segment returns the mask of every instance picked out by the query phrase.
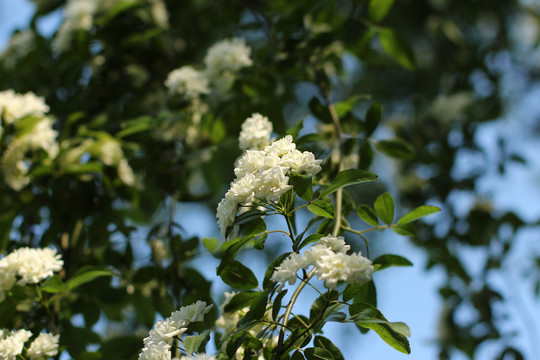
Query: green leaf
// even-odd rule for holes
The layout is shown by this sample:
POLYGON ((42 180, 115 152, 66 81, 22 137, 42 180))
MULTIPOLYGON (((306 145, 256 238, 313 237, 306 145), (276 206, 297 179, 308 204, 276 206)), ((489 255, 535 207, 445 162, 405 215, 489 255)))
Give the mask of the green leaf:
POLYGON ((323 122, 330 123, 332 123, 332 118, 330 113, 327 107, 321 104, 319 100, 315 95, 310 101, 308 105, 309 108, 312 114, 317 118, 323 122))
POLYGON ((266 224, 263 218, 259 217, 256 217, 244 223, 242 223, 239 229, 239 235, 242 236, 254 236, 259 235, 259 236, 265 232, 266 228, 266 224))
POLYGON ((357 209, 357 213, 361 219, 367 223, 368 224, 374 226, 378 226, 378 218, 376 214, 372 209, 372 208, 367 205, 363 204, 361 204, 357 209))
POLYGON ((250 290, 258 286, 258 282, 256 277, 250 269, 244 265, 237 261, 232 261, 231 263, 224 267, 220 274, 223 281, 234 288, 244 290, 250 290))
POLYGON ((413 223, 407 223, 405 224, 392 225, 391 229, 398 234, 406 236, 415 236, 416 234, 416 229, 413 223))
POLYGON ((261 293, 252 301, 250 305, 250 309, 246 315, 237 323, 239 327, 249 324, 253 320, 257 321, 263 318, 265 313, 268 300, 269 291, 265 289, 265 291, 261 293))
POLYGON ((103 170, 103 166, 101 163, 97 162, 86 162, 88 163, 80 164, 71 164, 63 168, 64 172, 70 174, 75 174, 96 173, 101 173, 103 170))
POLYGON ((341 118, 353 110, 360 100, 362 100, 366 99, 366 95, 355 95, 350 97, 343 101, 339 102, 335 104, 335 110, 338 117, 341 118))
POLYGON ((384 28, 379 31, 379 39, 382 47, 385 52, 395 61, 405 68, 409 70, 414 70, 416 61, 414 53, 407 40, 392 29, 384 28))
POLYGON ((228 303, 224 307, 224 312, 234 312, 248 307, 253 299, 259 296, 259 292, 251 291, 241 292, 233 296, 228 303))
POLYGON ((182 341, 182 343, 185 349, 189 354, 193 354, 203 343, 208 337, 209 333, 209 331, 205 331, 200 335, 186 336, 182 341))
POLYGON ((297 350, 292 354, 291 359, 292 360, 305 360, 305 359, 304 355, 299 351, 297 350))
POLYGON ((368 11, 368 15, 369 19, 377 23, 383 20, 392 7, 395 0, 370 0, 369 5, 368 11))
POLYGON ((294 190, 299 197, 308 202, 312 200, 313 196, 312 181, 312 175, 299 175, 293 172, 289 177, 289 184, 293 186, 294 190))
POLYGON ((154 127, 155 123, 153 118, 149 116, 142 116, 127 122, 124 124, 123 129, 119 131, 116 135, 117 138, 120 138, 152 129, 154 127))
POLYGON ((330 307, 330 302, 338 299, 339 295, 337 291, 333 290, 329 290, 329 291, 321 295, 314 301, 310 310, 310 322, 314 323, 316 321, 320 321, 325 319, 329 314, 327 311, 330 307))
POLYGON ((336 360, 333 356, 329 351, 324 348, 320 347, 311 347, 305 349, 304 354, 307 360, 336 360))
POLYGON ((99 277, 108 276, 112 276, 116 275, 114 272, 108 269, 91 266, 86 266, 79 269, 69 281, 67 281, 66 285, 69 290, 73 289, 83 284, 91 281, 99 277))
POLYGON ((337 346, 335 346, 328 338, 318 335, 320 336, 316 336, 314 340, 314 344, 316 347, 323 348, 329 351, 333 356, 335 360, 344 360, 344 358, 341 352, 337 346))
POLYGON ((311 235, 310 235, 301 242, 299 246, 295 247, 292 248, 296 251, 297 251, 301 249, 311 243, 317 242, 323 235, 321 234, 313 234, 311 235))
POLYGON ((414 148, 408 143, 400 139, 396 139, 382 140, 375 142, 375 147, 381 152, 387 155, 395 158, 410 159, 414 158, 415 154, 414 148))
POLYGON ((323 200, 316 200, 316 201, 312 203, 307 206, 308 210, 314 214, 325 218, 333 219, 335 210, 333 205, 323 200))
POLYGON ((299 133, 303 127, 303 123, 304 119, 302 119, 295 124, 295 125, 288 129, 287 129, 286 133, 287 135, 291 135, 293 138, 293 140, 297 140, 295 139, 297 138, 299 133))
POLYGON ((370 107, 367 112, 366 117, 366 137, 369 137, 375 130, 379 124, 381 118, 382 112, 382 106, 380 102, 374 102, 370 107))
POLYGON ((353 300, 353 302, 357 302, 368 303, 373 306, 377 307, 377 297, 376 288, 374 283, 375 282, 371 281, 363 284, 353 283, 349 283, 346 287, 343 294, 343 300, 346 301, 353 300))
POLYGON ((281 309, 282 300, 288 291, 289 290, 283 290, 285 291, 281 291, 275 298, 273 303, 272 312, 272 319, 277 322, 277 318, 281 309))
POLYGON ((216 238, 203 238, 202 241, 203 246, 211 253, 215 251, 219 245, 219 240, 216 238))
POLYGON ((373 181, 377 180, 377 176, 374 174, 364 170, 354 169, 349 169, 339 172, 331 185, 326 188, 322 193, 321 191, 320 197, 328 195, 342 188, 350 185, 373 181))
POLYGON ((413 266, 413 264, 407 259, 403 257, 397 255, 389 254, 385 254, 376 258, 373 262, 373 264, 377 264, 381 266, 377 269, 380 270, 394 266, 413 266))
POLYGON ((374 207, 376 212, 383 222, 391 225, 394 217, 394 201, 392 197, 389 193, 385 192, 376 199, 374 203, 374 207))
POLYGON ((372 161, 373 155, 373 151, 371 146, 369 142, 365 141, 362 145, 359 152, 360 153, 359 168, 362 169, 369 169, 370 166, 372 161))
POLYGON ((350 313, 357 326, 375 331, 384 341, 395 349, 403 353, 410 354, 411 351, 408 339, 404 335, 406 332, 402 322, 400 325, 394 325, 398 323, 390 323, 387 320, 378 309, 369 304, 359 302, 357 303, 353 303, 349 308, 350 313))
POLYGON ((398 220, 397 224, 404 224, 409 223, 423 217, 439 212, 441 209, 435 206, 425 205, 421 206, 420 206, 404 215, 401 219, 398 220))
POLYGON ((411 336, 411 332, 410 329, 407 324, 406 324, 402 322, 388 322, 388 324, 393 331, 406 337, 410 337, 411 336))
POLYGON ((66 290, 66 286, 62 281, 60 277, 56 275, 54 275, 45 281, 45 283, 40 287, 41 291, 51 293, 58 293, 63 291, 66 290))
POLYGON ((235 260, 234 258, 241 248, 242 248, 254 237, 250 236, 245 236, 247 237, 238 238, 231 241, 232 244, 228 247, 223 255, 220 265, 216 268, 217 275, 220 275, 224 268, 230 263, 235 260))

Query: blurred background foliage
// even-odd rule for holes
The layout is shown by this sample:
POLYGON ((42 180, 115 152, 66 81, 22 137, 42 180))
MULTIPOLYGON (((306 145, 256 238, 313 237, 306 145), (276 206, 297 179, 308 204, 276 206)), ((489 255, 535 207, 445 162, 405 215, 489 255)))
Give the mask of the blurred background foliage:
MULTIPOLYGON (((481 347, 489 342, 497 359, 521 359, 527 351, 516 344, 515 337, 538 334, 538 324, 520 326, 517 333, 501 326, 501 317, 508 316, 508 294, 493 286, 489 278, 509 265, 505 262, 514 247, 516 234, 538 223, 518 213, 496 208, 488 197, 479 193, 479 183, 486 173, 502 177, 513 164, 528 165, 525 157, 508 145, 508 138, 499 137, 494 156, 477 140, 482 124, 506 118, 523 92, 515 94, 509 74, 525 81, 524 90, 537 84, 540 8, 536 2, 501 0, 481 1, 440 0, 268 1, 232 1, 116 0, 94 15, 91 28, 74 32, 68 47, 58 52, 53 45, 57 30, 44 34, 42 23, 61 16, 65 0, 34 1, 36 11, 27 28, 16 30, 0 61, 0 90, 31 91, 45 98, 55 118, 61 150, 55 162, 32 170, 32 184, 17 192, 2 183, 0 194, 0 249, 4 254, 21 245, 36 246, 56 245, 62 251, 67 279, 83 266, 108 266, 122 275, 117 278, 100 278, 55 301, 56 321, 61 330, 61 340, 73 358, 134 358, 141 348, 141 330, 152 326, 157 313, 167 317, 174 308, 200 300, 211 302, 211 279, 205 279, 192 262, 206 251, 198 237, 187 237, 185 229, 197 224, 176 223, 175 211, 178 203, 203 204, 213 212, 233 177, 234 160, 241 154, 236 141, 242 121, 256 111, 269 117, 279 135, 304 118, 304 129, 296 141, 300 148, 313 151, 335 173, 329 145, 335 140, 322 105, 329 100, 336 104, 345 133, 348 166, 368 169, 391 158, 389 175, 377 172, 386 182, 354 194, 356 202, 371 202, 388 187, 405 209, 428 203, 444 208, 436 221, 421 224, 412 240, 428 257, 426 272, 435 267, 445 272, 439 291, 445 305, 436 336, 440 359, 448 359, 458 352, 472 359, 481 347), (186 64, 201 68, 206 50, 216 41, 241 36, 252 49, 253 66, 241 70, 229 91, 207 98, 208 111, 196 115, 187 100, 169 95, 164 83, 169 72, 186 64), (90 152, 79 163, 70 162, 68 154, 87 139, 118 144, 137 178, 131 186, 120 180, 116 168, 90 152), (379 128, 365 114, 374 102, 382 103, 382 118, 379 128), (117 327, 117 333, 102 337, 93 326, 101 319, 107 319, 109 330, 117 327), (474 271, 465 263, 464 251, 478 249, 474 271), (464 308, 469 316, 458 316, 464 308)), ((540 254, 537 249, 524 252, 527 274, 523 277, 538 296, 540 254)), ((0 328, 19 326, 24 317, 1 316, 0 328)), ((0 315, 15 311, 17 303, 1 302, 0 315)), ((538 136, 538 124, 532 123, 528 136, 538 136)), ((214 311, 207 325, 217 317, 214 311)))

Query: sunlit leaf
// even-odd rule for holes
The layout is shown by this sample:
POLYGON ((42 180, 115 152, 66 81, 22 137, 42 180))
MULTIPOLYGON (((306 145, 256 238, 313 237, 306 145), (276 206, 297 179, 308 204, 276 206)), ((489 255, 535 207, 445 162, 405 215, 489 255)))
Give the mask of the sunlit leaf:
POLYGON ((406 38, 403 37, 393 30, 388 28, 383 29, 379 30, 379 39, 382 47, 385 52, 395 61, 405 68, 409 70, 414 70, 416 61, 414 53, 406 38))
POLYGON ((99 277, 108 276, 114 276, 115 274, 114 272, 108 269, 100 268, 99 267, 87 266, 88 267, 83 267, 77 271, 71 279, 66 282, 67 288, 71 290, 83 284, 91 281, 99 277))
POLYGON ((349 169, 339 172, 331 185, 321 192, 320 197, 328 195, 342 188, 350 185, 373 181, 377 180, 377 176, 374 174, 364 170, 354 169, 349 169))
POLYGON ((392 224, 394 216, 394 200, 389 193, 385 192, 376 199, 374 203, 374 207, 376 212, 383 222, 388 224, 392 224))
POLYGON ((381 266, 377 269, 380 270, 390 267, 397 266, 411 266, 413 265, 410 261, 403 257, 398 255, 389 254, 385 254, 378 257, 374 260, 373 259, 373 264, 377 264, 381 266))
POLYGON ((383 20, 392 7, 395 0, 370 0, 368 10, 368 15, 369 19, 375 22, 379 22, 383 20))
POLYGON ((374 226, 378 226, 378 218, 375 212, 368 205, 362 204, 357 208, 357 213, 361 219, 370 225, 374 226))
POLYGON ((316 201, 312 203, 307 206, 308 210, 314 214, 325 218, 333 219, 334 217, 334 206, 331 204, 323 200, 316 200, 316 201))
POLYGON ((387 155, 396 158, 407 159, 411 159, 414 157, 415 153, 414 149, 411 145, 404 141, 396 138, 397 139, 382 140, 375 142, 375 146, 378 150, 387 155))
POLYGON ((420 206, 404 215, 402 218, 397 221, 397 224, 404 224, 409 223, 423 217, 439 212, 441 209, 435 206, 425 205, 421 206, 420 206))

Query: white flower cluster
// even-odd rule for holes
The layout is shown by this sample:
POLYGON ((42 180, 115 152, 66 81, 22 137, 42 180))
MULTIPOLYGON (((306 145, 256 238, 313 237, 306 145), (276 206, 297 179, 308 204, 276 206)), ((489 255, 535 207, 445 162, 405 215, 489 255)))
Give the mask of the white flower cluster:
POLYGON ((10 124, 23 117, 27 116, 44 117, 49 110, 49 106, 45 102, 43 97, 37 97, 33 92, 28 92, 25 94, 21 94, 17 93, 12 90, 0 91, 0 116, 4 118, 5 123, 10 124))
POLYGON ((36 339, 32 342, 26 353, 27 357, 31 360, 43 359, 45 357, 51 357, 57 355, 58 351, 59 335, 54 335, 47 333, 40 333, 36 339))
POLYGON ((254 113, 252 116, 244 121, 241 127, 241 131, 239 137, 239 145, 242 150, 253 149, 261 149, 268 145, 271 134, 273 128, 271 123, 268 118, 258 113, 254 113))
MULTIPOLYGON (((193 322, 204 321, 204 315, 209 312, 213 305, 206 306, 206 302, 198 301, 191 305, 183 307, 178 310, 173 312, 167 319, 156 322, 153 329, 149 331, 149 336, 144 339, 144 347, 139 355, 139 360, 153 360, 158 359, 162 360, 171 359, 171 352, 172 344, 175 338, 179 338, 187 330, 187 326, 193 322)), ((204 359, 202 356, 200 359, 204 359)))
MULTIPOLYGON (((49 158, 53 158, 58 154, 57 131, 53 130, 53 120, 44 115, 50 108, 45 104, 44 99, 30 92, 23 94, 16 93, 12 90, 0 91, 0 117, 5 125, 15 127, 14 135, 9 137, 6 142, 8 145, 2 156, 2 162, 0 166, 6 183, 17 192, 29 183, 28 173, 32 163, 32 158, 29 153, 44 150, 49 158), (33 116, 38 119, 28 119, 33 116)), ((0 127, 0 137, 5 130, 0 127)))
POLYGON ((301 269, 307 269, 312 266, 316 269, 315 274, 320 280, 324 281, 326 287, 330 289, 335 289, 339 281, 350 282, 355 282, 361 284, 365 283, 371 280, 374 269, 370 260, 364 257, 359 253, 347 254, 351 247, 345 243, 343 237, 334 237, 329 235, 322 238, 314 245, 302 255, 297 253, 293 253, 280 264, 275 270, 271 278, 272 281, 279 283, 279 291, 283 288, 286 282, 293 286, 297 278, 297 272, 301 269))
POLYGON ((207 51, 204 61, 208 73, 212 76, 219 76, 224 72, 229 71, 234 72, 246 67, 251 66, 253 62, 250 57, 251 53, 251 48, 247 46, 244 39, 240 38, 233 38, 221 41, 211 46, 207 51))
POLYGON ((164 84, 169 88, 169 91, 173 94, 177 93, 182 94, 187 98, 196 98, 201 95, 209 93, 209 82, 207 76, 202 72, 195 69, 191 66, 183 66, 183 67, 173 70, 168 76, 164 84))
POLYGON ((48 248, 39 249, 27 248, 19 248, 6 256, 0 260, 0 301, 3 301, 5 297, 5 292, 9 291, 15 283, 22 286, 29 284, 35 284, 53 275, 53 273, 61 270, 63 265, 63 261, 60 254, 56 254, 56 250, 48 248))
POLYGON ((210 93, 210 88, 215 89, 218 93, 226 90, 231 86, 234 81, 234 75, 241 69, 252 65, 252 61, 250 58, 251 48, 245 44, 245 40, 240 38, 232 38, 234 39, 220 41, 209 48, 204 60, 205 65, 205 69, 201 71, 195 69, 191 66, 186 66, 173 70, 168 76, 165 83, 171 93, 182 95, 189 99, 193 99, 206 94, 210 93))
POLYGON ((218 205, 217 212, 218 225, 220 226, 222 234, 233 223, 240 205, 250 205, 256 201, 277 202, 282 195, 293 187, 288 183, 289 179, 288 174, 293 171, 299 174, 304 173, 314 175, 321 171, 320 164, 323 160, 316 160, 312 152, 300 152, 296 148, 291 135, 287 136, 267 146, 262 150, 247 150, 239 160, 234 172, 237 177, 231 184, 230 188, 218 205))
MULTIPOLYGON (((25 341, 26 342, 31 338, 32 334, 30 331, 24 329, 15 331, 8 332, 4 330, 0 330, 0 358, 6 360, 15 360, 23 351, 25 341)), ((47 333, 40 333, 31 343, 26 352, 26 358, 33 360, 42 359, 46 357, 51 357, 57 355, 58 351, 59 335, 54 335, 47 333)))

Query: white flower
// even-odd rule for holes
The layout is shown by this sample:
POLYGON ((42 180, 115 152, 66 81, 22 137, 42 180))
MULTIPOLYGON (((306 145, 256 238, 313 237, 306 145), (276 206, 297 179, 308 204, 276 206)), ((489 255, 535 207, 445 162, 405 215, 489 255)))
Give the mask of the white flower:
POLYGON ((253 173, 263 168, 265 164, 266 154, 264 151, 252 150, 247 150, 242 157, 238 160, 237 165, 234 170, 236 176, 239 178, 244 176, 248 173, 253 173))
POLYGON ((26 116, 30 116, 43 117, 49 110, 49 106, 45 104, 44 98, 36 96, 33 92, 28 92, 25 94, 20 94, 16 93, 12 90, 0 91, 0 113, 8 124, 16 121, 16 120, 26 116))
POLYGON ((125 158, 123 158, 119 161, 118 166, 118 175, 121 181, 125 184, 129 186, 134 186, 136 181, 135 176, 133 170, 125 158))
POLYGON ((347 253, 350 249, 350 245, 347 245, 343 237, 341 236, 336 237, 332 236, 329 233, 329 235, 325 237, 321 237, 317 243, 318 245, 322 245, 326 246, 336 253, 347 253))
POLYGON ((351 270, 351 275, 348 281, 354 281, 360 284, 366 283, 371 280, 374 269, 370 260, 364 257, 359 253, 356 253, 349 255, 348 264, 351 270))
POLYGON ((227 197, 231 197, 236 203, 248 203, 253 201, 255 194, 255 190, 259 185, 260 180, 253 173, 249 173, 244 176, 235 180, 231 185, 230 189, 226 195, 227 197))
POLYGON ((334 254, 331 248, 330 248, 325 245, 314 244, 310 249, 305 251, 304 254, 304 259, 306 267, 312 266, 316 266, 317 263, 323 255, 324 256, 332 255, 334 254))
POLYGON ((208 73, 212 76, 219 76, 222 72, 227 70, 232 71, 237 71, 245 67, 252 65, 252 61, 250 58, 251 48, 245 44, 245 40, 240 38, 233 38, 233 39, 221 41, 211 46, 208 50, 204 60, 208 73))
POLYGON ((293 141, 293 139, 291 135, 286 135, 286 136, 274 142, 266 147, 265 146, 264 152, 269 153, 275 151, 280 157, 295 149, 296 149, 296 145, 293 141))
POLYGON ((47 357, 51 357, 57 355, 58 351, 59 335, 54 335, 47 333, 40 333, 36 339, 32 342, 29 348, 26 353, 30 360, 41 359, 47 357))
POLYGON ((144 339, 144 347, 139 355, 139 360, 171 360, 171 345, 175 337, 179 337, 187 330, 187 326, 190 322, 203 321, 205 315, 211 309, 213 305, 206 306, 206 302, 198 301, 194 304, 183 307, 171 314, 167 319, 156 322, 154 329, 150 330, 149 336, 144 339))
POLYGON ((156 322, 154 326, 154 331, 166 342, 170 345, 172 342, 173 337, 180 335, 187 330, 185 327, 179 327, 177 323, 170 318, 164 319, 166 320, 156 322))
POLYGON ((201 95, 209 93, 208 82, 206 75, 190 66, 185 66, 172 71, 168 76, 164 84, 169 88, 169 91, 173 94, 181 94, 188 98, 196 98, 201 95))
POLYGON ((327 288, 334 289, 339 281, 343 281, 350 282, 354 281, 361 284, 370 281, 373 270, 370 260, 367 259, 358 254, 348 255, 339 252, 338 254, 324 255, 320 257, 316 264, 316 274, 319 279, 324 281, 327 288))
POLYGON ((236 214, 238 210, 238 204, 232 197, 227 195, 219 202, 216 215, 218 220, 218 224, 221 230, 222 235, 224 235, 227 227, 231 225, 234 221, 236 214))
POLYGON ((294 285, 296 281, 297 277, 297 272, 305 265, 303 256, 297 253, 292 253, 291 255, 281 262, 279 266, 276 267, 272 275, 271 280, 277 283, 281 283, 279 287, 278 286, 278 291, 282 291, 281 290, 287 281, 290 285, 294 285))
POLYGON ((193 322, 204 321, 204 315, 210 311, 213 306, 213 303, 206 307, 206 303, 202 301, 198 301, 191 305, 185 306, 174 312, 171 315, 172 320, 180 324, 183 320, 187 324, 193 322))
POLYGON ((58 154, 59 148, 58 144, 56 140, 58 133, 56 130, 53 130, 53 119, 46 117, 40 121, 32 128, 31 132, 18 139, 25 143, 30 150, 37 150, 41 149, 45 150, 48 154, 50 158, 54 158, 58 154))
POLYGON ((0 340, 0 359, 7 360, 15 360, 17 355, 21 354, 23 349, 24 344, 32 335, 31 331, 23 330, 19 330, 17 331, 13 331, 6 337, 0 340))
POLYGON ((53 273, 61 270, 63 265, 63 261, 60 254, 56 254, 56 250, 48 248, 39 249, 25 248, 19 248, 0 260, 0 272, 14 272, 19 278, 16 284, 23 286, 30 283, 37 283, 53 275, 53 273))
POLYGON ((256 192, 255 196, 259 198, 263 198, 270 202, 277 202, 282 195, 294 187, 288 184, 289 178, 285 175, 287 168, 282 167, 278 165, 270 169, 263 171, 260 175, 259 187, 256 192))
POLYGON ((244 150, 248 149, 259 148, 257 149, 263 148, 268 145, 268 144, 272 130, 272 123, 265 117, 258 113, 256 113, 244 121, 241 127, 242 129, 239 136, 239 147, 244 150))
POLYGON ((171 360, 171 346, 163 342, 158 344, 153 344, 152 346, 143 348, 142 352, 139 355, 139 360, 171 360))
POLYGON ((304 171, 312 175, 320 171, 321 160, 315 160, 313 154, 308 152, 301 153, 297 150, 291 136, 287 136, 265 147, 264 150, 247 150, 238 161, 234 170, 237 179, 232 182, 230 190, 226 193, 225 198, 219 203, 217 212, 218 224, 223 235, 226 228, 232 224, 239 205, 251 205, 256 200, 271 202, 277 202, 283 194, 290 190, 293 186, 288 184, 289 180, 288 175, 292 169, 300 173, 304 171))
POLYGON ((290 167, 290 168, 298 173, 306 172, 311 175, 315 175, 322 170, 321 166, 322 160, 315 159, 314 154, 307 151, 303 152, 293 149, 283 156, 283 163, 290 167))

